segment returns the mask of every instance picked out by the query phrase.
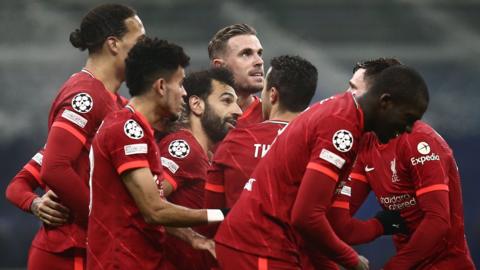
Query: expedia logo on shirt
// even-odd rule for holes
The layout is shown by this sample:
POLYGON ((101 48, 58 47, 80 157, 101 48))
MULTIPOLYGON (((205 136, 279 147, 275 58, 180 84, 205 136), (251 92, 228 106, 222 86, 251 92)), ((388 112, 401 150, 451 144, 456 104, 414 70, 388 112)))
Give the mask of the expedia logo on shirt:
POLYGON ((439 155, 432 152, 430 155, 426 155, 416 158, 417 157, 412 157, 411 160, 412 165, 415 166, 419 164, 423 165, 425 162, 432 161, 436 161, 440 160, 440 156, 439 155))

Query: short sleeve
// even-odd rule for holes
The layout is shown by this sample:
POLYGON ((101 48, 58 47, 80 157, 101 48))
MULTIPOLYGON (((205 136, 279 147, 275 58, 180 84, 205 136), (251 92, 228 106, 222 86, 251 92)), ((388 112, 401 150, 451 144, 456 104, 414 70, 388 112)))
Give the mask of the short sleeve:
POLYGON ((441 144, 440 138, 436 135, 432 133, 422 132, 415 132, 406 136, 405 145, 403 154, 404 156, 403 160, 409 162, 405 165, 410 169, 410 176, 416 189, 416 195, 418 196, 428 192, 439 190, 444 190, 448 191, 448 172, 449 168, 446 167, 448 163, 446 159, 450 159, 450 154, 445 152, 445 150, 441 144))
POLYGON ((354 125, 348 121, 334 117, 330 117, 322 120, 322 124, 317 124, 317 126, 309 136, 313 142, 313 148, 307 168, 319 171, 337 181, 341 170, 351 165, 356 155, 358 139, 354 125))
POLYGON ((109 146, 107 150, 110 156, 112 163, 116 170, 120 175, 124 172, 131 169, 138 168, 151 167, 149 163, 149 152, 157 150, 150 145, 145 131, 138 123, 138 122, 132 119, 129 119, 118 123, 106 130, 102 137, 107 140, 103 142, 109 146))
POLYGON ((43 189, 45 189, 45 183, 41 180, 40 175, 41 168, 43 159, 43 149, 42 149, 34 155, 24 167, 25 170, 29 172, 43 189))
POLYGON ((81 88, 70 96, 66 98, 63 103, 63 107, 59 109, 54 121, 51 127, 56 127, 63 128, 76 137, 84 144, 90 136, 92 136, 96 131, 101 122, 105 116, 109 104, 106 104, 105 97, 103 97, 97 92, 106 90, 102 89, 96 89, 96 84, 92 83, 87 87, 81 88))
POLYGON ((195 151, 191 142, 190 142, 184 138, 172 138, 172 136, 168 136, 160 141, 159 146, 161 157, 161 163, 164 169, 164 175, 166 179, 174 188, 174 190, 184 185, 195 173, 197 166, 196 162, 199 162, 198 158, 199 156, 195 151))

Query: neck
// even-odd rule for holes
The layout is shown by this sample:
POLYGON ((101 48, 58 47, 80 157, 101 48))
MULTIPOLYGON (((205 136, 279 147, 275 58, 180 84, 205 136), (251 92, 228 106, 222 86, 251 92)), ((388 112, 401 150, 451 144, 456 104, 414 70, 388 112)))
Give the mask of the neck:
POLYGON ((356 101, 358 105, 361 109, 363 113, 364 121, 364 130, 365 132, 372 131, 372 119, 373 113, 370 108, 373 106, 369 105, 370 102, 368 93, 360 96, 353 96, 353 97, 356 101))
POLYGON ((293 120, 294 118, 298 116, 299 112, 284 111, 280 110, 279 110, 276 106, 272 107, 268 120, 275 120, 289 122, 293 120))
POLYGON ((254 99, 253 95, 252 95, 248 93, 237 92, 238 97, 237 102, 238 105, 242 111, 244 111, 253 103, 254 99))
POLYGON ((92 73, 94 77, 102 82, 107 90, 112 93, 116 93, 119 89, 123 81, 123 76, 119 75, 118 69, 115 64, 115 59, 111 57, 104 54, 93 54, 89 56, 85 65, 85 69, 92 73))
POLYGON ((131 104, 136 111, 143 115, 150 124, 152 126, 157 126, 161 119, 161 115, 156 112, 156 105, 152 100, 152 99, 145 96, 137 96, 139 97, 134 97, 130 99, 129 104, 131 104))
POLYGON ((200 145, 206 154, 212 149, 214 144, 208 137, 202 125, 199 117, 197 117, 191 113, 189 117, 189 122, 186 127, 192 134, 200 145))

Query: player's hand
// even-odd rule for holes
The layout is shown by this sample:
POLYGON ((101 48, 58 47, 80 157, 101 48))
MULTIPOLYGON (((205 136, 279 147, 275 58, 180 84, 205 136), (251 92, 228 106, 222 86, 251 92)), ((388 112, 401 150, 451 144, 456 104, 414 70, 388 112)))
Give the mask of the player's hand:
POLYGON ((359 262, 355 268, 352 269, 357 270, 368 270, 369 268, 369 263, 368 259, 367 259, 364 257, 360 255, 357 257, 359 258, 359 262))
POLYGON ((58 198, 52 190, 48 190, 42 197, 35 198, 31 205, 31 212, 36 216, 43 222, 48 225, 53 226, 59 226, 64 224, 67 222, 69 215, 69 209, 57 202, 58 198))
POLYGON ((375 217, 378 221, 382 224, 384 232, 383 234, 386 235, 390 235, 400 233, 404 234, 408 234, 408 229, 402 217, 401 216, 399 211, 388 211, 384 210, 379 212, 378 212, 375 217))
POLYGON ((203 237, 196 237, 192 240, 191 244, 194 249, 201 250, 205 250, 209 252, 214 258, 216 258, 215 247, 215 243, 212 239, 208 239, 203 237))

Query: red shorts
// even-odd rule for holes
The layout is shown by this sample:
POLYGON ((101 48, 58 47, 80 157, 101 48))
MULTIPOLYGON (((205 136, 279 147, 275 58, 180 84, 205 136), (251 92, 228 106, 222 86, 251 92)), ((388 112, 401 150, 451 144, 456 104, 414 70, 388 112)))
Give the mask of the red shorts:
POLYGON ((299 265, 274 259, 268 258, 264 258, 253 255, 239 251, 218 243, 216 243, 216 253, 218 262, 220 269, 231 270, 298 270, 302 269, 299 265))
POLYGON ((214 266, 216 266, 216 261, 210 253, 206 251, 198 250, 193 249, 190 245, 183 241, 173 236, 168 235, 165 244, 165 257, 167 262, 165 264, 166 266, 161 270, 167 270, 165 269, 174 270, 210 270, 214 266))
POLYGON ((50 252, 31 246, 29 253, 28 262, 28 270, 49 270, 53 269, 60 270, 81 270, 86 269, 86 254, 84 249, 70 249, 60 253, 54 253, 50 252))

